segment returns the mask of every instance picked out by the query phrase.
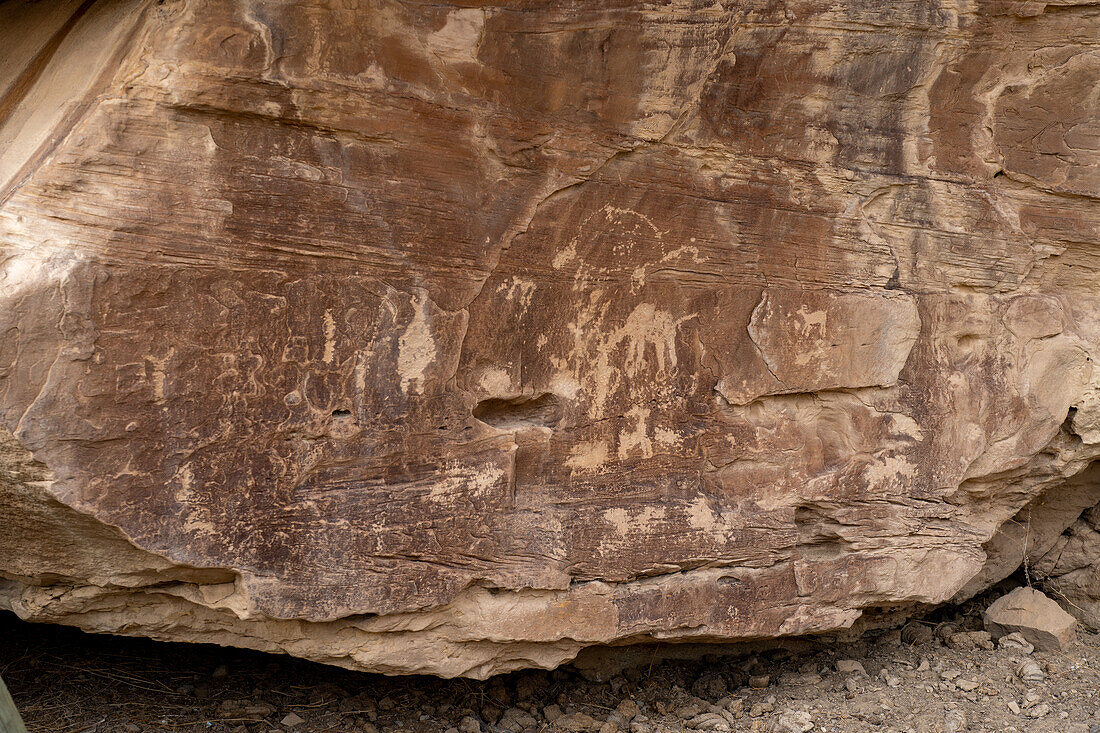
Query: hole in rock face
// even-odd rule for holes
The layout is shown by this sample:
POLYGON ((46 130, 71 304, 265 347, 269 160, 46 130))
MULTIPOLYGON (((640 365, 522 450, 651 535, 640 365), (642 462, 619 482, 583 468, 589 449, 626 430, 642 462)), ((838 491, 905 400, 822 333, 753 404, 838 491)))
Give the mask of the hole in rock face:
POLYGON ((351 438, 358 434, 360 427, 351 410, 342 408, 336 408, 330 414, 330 420, 327 428, 327 432, 330 437, 340 440, 346 440, 351 438))
POLYGON ((970 354, 981 345, 982 339, 980 335, 974 334, 964 334, 957 337, 957 346, 959 351, 964 354, 970 354))
POLYGON ((551 428, 560 421, 562 412, 559 398, 555 395, 547 393, 535 397, 493 398, 482 400, 473 408, 473 416, 480 421, 502 430, 519 430, 542 427, 551 428))
POLYGON ((1063 422, 1061 428, 1066 434, 1073 436, 1077 436, 1073 423, 1074 418, 1078 412, 1078 408, 1072 405, 1068 410, 1067 416, 1063 422))

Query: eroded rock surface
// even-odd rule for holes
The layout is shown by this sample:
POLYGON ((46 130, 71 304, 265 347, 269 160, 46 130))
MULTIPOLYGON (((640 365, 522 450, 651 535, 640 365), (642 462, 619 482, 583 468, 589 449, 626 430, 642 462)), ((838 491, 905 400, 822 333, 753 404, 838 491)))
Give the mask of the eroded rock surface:
POLYGON ((1093 507, 1072 524, 1053 544, 1047 552, 1033 562, 1030 570, 1051 592, 1069 612, 1093 629, 1100 628, 1100 508, 1093 507))
POLYGON ((587 646, 657 640, 706 642, 837 631, 882 608, 934 603, 976 592, 1047 548, 1100 494, 1086 469, 1100 452, 1100 289, 1100 8, 1093 3, 986 0, 662 2, 458 3, 167 0, 40 3, 0 2, 0 114, 0 422, 4 427, 0 506, 14 529, 0 535, 0 602, 25 617, 102 631, 251 646, 379 672, 483 676, 520 667, 560 665, 587 646), (1021 516, 1045 531, 1016 536, 1021 516))

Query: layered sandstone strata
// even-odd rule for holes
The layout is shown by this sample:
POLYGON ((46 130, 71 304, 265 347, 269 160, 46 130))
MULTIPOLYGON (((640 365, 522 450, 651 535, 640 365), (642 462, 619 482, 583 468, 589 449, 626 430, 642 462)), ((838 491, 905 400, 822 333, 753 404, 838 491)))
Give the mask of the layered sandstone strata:
POLYGON ((99 631, 248 646, 379 672, 483 676, 520 667, 558 665, 593 644, 726 641, 834 631, 890 610, 966 597, 1044 552, 1100 495, 1091 466, 1100 448, 1100 182, 1100 5, 1069 0, 795 0, 437 3, 337 0, 111 0, 50 2, 0 1, 0 348, 0 604, 26 617, 99 631))

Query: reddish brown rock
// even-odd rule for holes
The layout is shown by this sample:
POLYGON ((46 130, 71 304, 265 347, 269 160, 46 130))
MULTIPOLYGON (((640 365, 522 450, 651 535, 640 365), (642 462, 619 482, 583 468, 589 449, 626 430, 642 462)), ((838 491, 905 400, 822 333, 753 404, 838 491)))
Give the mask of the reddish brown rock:
POLYGON ((414 3, 292 0, 42 3, 0 2, 0 182, 0 511, 11 530, 0 536, 0 603, 25 617, 102 631, 256 647, 379 672, 482 676, 519 667, 560 665, 588 645, 665 641, 701 642, 837 631, 882 608, 935 603, 976 592, 1047 549, 1098 495, 1086 469, 1100 452, 1100 318, 1100 146, 1097 142, 1100 9, 1092 3, 983 0, 666 2, 414 3))

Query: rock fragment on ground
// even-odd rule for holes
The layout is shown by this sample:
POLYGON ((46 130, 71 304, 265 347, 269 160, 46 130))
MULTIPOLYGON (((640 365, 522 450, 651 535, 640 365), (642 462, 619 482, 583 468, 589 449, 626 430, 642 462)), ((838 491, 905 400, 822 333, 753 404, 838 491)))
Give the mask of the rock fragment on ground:
POLYGON ((861 663, 855 660, 847 659, 836 660, 835 667, 838 673, 845 675, 852 674, 867 675, 866 671, 861 663))
POLYGON ((552 722, 555 729, 569 733, 597 733, 602 726, 602 722, 583 712, 574 712, 576 713, 565 714, 558 717, 552 722))
POLYGON ((781 713, 771 726, 774 733, 806 733, 814 729, 814 724, 809 713, 801 711, 781 713))
POLYGON ((1017 665, 1016 672, 1017 676, 1026 684, 1031 685, 1035 685, 1044 681, 1046 675, 1041 667, 1035 660, 1029 659, 1024 659, 1017 665))
POLYGON ((289 728, 294 728, 305 723, 305 719, 296 713, 295 712, 291 712, 281 719, 281 724, 289 728))
POLYGON ((984 616, 985 628, 996 638, 1012 633, 1018 633, 1036 649, 1047 651, 1063 650, 1076 640, 1076 619, 1040 591, 1030 587, 1020 587, 999 598, 988 607, 984 616))
POLYGON ((1027 641, 1025 637, 1018 632, 1013 632, 1003 636, 998 639, 997 644, 998 648, 1006 649, 1017 650, 1024 654, 1031 654, 1035 649, 1034 645, 1027 641))

